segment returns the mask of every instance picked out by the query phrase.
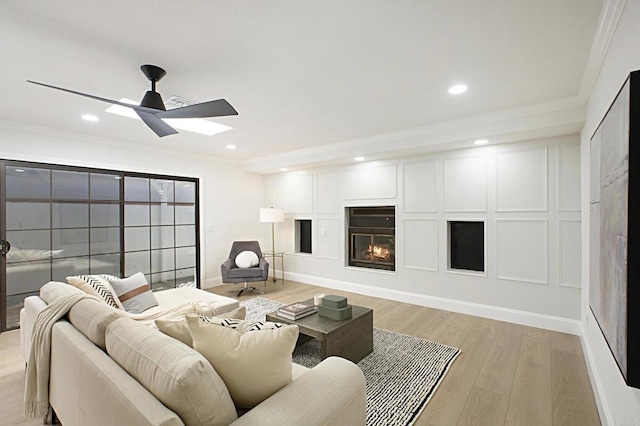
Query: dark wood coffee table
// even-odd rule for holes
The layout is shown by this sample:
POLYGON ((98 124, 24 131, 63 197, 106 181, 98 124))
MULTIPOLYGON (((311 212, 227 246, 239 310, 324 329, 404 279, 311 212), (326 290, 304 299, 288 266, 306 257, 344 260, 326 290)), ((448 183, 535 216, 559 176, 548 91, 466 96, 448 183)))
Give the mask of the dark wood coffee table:
MULTIPOLYGON (((313 338, 319 340, 321 344, 321 355, 322 359, 332 356, 339 356, 356 363, 373 351, 373 309, 352 305, 352 317, 343 321, 334 320, 321 316, 317 313, 294 321, 277 316, 276 311, 270 313, 265 316, 267 321, 298 325, 300 333, 297 344, 303 343, 313 338)), ((313 304, 313 300, 307 300, 303 302, 313 304)))

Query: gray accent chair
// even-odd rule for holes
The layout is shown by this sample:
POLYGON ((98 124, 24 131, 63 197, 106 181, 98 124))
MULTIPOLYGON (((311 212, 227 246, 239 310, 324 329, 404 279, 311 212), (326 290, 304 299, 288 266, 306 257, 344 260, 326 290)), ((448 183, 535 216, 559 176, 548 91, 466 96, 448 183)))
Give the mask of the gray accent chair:
POLYGON ((246 291, 253 291, 263 295, 264 293, 254 287, 249 287, 247 282, 253 282, 262 281, 266 283, 268 276, 269 264, 265 259, 263 255, 258 241, 234 241, 229 256, 229 257, 221 266, 222 283, 237 283, 244 282, 244 287, 238 292, 237 297, 246 291), (247 268, 238 268, 235 262, 237 255, 244 251, 252 251, 258 256, 259 262, 258 266, 247 268))

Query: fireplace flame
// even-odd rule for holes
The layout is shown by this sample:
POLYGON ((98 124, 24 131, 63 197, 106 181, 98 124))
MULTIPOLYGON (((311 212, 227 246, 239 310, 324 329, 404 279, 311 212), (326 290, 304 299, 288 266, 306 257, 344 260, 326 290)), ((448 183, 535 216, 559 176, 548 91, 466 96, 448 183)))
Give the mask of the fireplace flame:
POLYGON ((365 257, 370 260, 379 261, 390 261, 390 255, 391 257, 390 248, 388 245, 369 245, 365 257))

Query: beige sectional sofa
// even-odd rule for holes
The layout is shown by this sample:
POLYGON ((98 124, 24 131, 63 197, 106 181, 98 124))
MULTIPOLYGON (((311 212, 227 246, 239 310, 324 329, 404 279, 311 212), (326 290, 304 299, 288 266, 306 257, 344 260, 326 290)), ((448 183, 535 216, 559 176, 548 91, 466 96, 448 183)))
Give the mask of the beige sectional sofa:
MULTIPOLYGON (((67 316, 55 324, 52 333, 49 402, 63 425, 208 425, 365 425, 366 398, 364 377, 357 365, 341 358, 327 358, 311 370, 292 363, 293 381, 239 418, 224 382, 205 358, 193 349, 147 325, 135 321, 122 312, 96 300, 84 299, 74 305, 67 316)), ((61 297, 71 287, 61 283, 48 283, 45 289, 46 298, 61 297)), ((25 303, 24 321, 43 307, 48 303, 40 297, 25 303)), ((23 340, 28 340, 27 333, 23 333, 23 340)))

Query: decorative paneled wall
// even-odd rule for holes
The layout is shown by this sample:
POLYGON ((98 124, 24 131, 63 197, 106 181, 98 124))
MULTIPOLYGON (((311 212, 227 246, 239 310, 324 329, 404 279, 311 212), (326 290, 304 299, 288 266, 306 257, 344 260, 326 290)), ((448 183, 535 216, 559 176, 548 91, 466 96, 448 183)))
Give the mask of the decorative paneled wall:
POLYGON ((340 257, 341 250, 340 243, 342 233, 340 227, 340 220, 333 218, 331 219, 318 219, 316 222, 316 253, 319 258, 338 260, 340 257))
POLYGON ((569 318, 579 318, 581 273, 580 170, 580 151, 576 136, 435 153, 390 161, 353 164, 341 168, 312 170, 265 176, 265 201, 273 198, 276 207, 286 208, 288 220, 310 217, 313 221, 313 247, 311 255, 296 255, 293 251, 293 237, 290 225, 278 224, 278 232, 283 249, 291 253, 288 270, 299 274, 406 292, 510 308, 569 318), (355 206, 383 206, 396 206, 396 272, 364 271, 346 265, 345 208, 355 206), (485 224, 485 272, 450 270, 449 265, 447 221, 479 221, 485 224))
POLYGON ((413 213, 416 212, 437 212, 437 191, 436 187, 437 171, 437 162, 434 160, 420 162, 408 163, 404 163, 404 174, 403 178, 404 186, 404 211, 413 213))
POLYGON ((517 211, 546 211, 547 207, 547 151, 546 147, 529 150, 500 153, 496 156, 497 161, 496 180, 496 211, 504 212, 517 211))
POLYGON ((438 239, 438 223, 437 219, 404 219, 404 264, 405 268, 433 271, 438 271, 438 239))
POLYGON ((547 219, 496 219, 496 253, 495 257, 496 263, 496 277, 499 279, 519 281, 543 284, 548 284, 548 254, 547 219))
POLYGON ((397 198, 397 168, 395 164, 386 166, 374 167, 363 167, 352 170, 347 170, 342 173, 342 196, 344 200, 383 199, 397 198))
POLYGON ((341 203, 341 173, 318 173, 316 176, 317 183, 316 200, 316 212, 320 214, 339 214, 341 203))
POLYGON ((448 212, 486 212, 487 208, 487 158, 484 154, 471 157, 453 158, 444 158, 444 209, 448 212))

